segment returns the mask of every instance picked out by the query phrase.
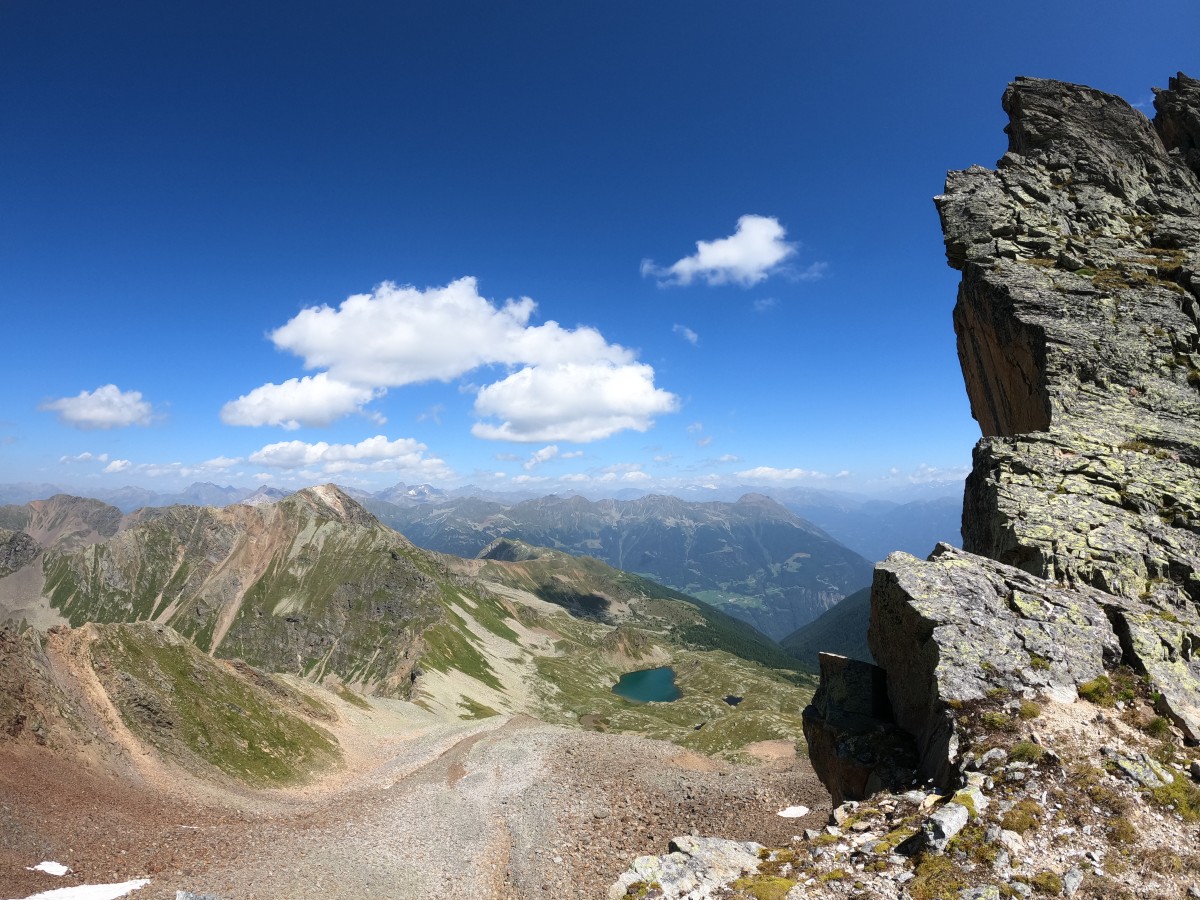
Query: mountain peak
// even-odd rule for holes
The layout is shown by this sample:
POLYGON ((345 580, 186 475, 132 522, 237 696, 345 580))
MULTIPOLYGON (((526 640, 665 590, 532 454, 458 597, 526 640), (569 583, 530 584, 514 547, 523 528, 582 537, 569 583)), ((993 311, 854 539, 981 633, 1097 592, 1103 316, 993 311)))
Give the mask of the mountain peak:
POLYGON ((279 504, 306 508, 318 517, 330 519, 344 524, 371 527, 380 527, 378 520, 360 504, 335 485, 331 483, 323 485, 305 488, 291 495, 279 504))

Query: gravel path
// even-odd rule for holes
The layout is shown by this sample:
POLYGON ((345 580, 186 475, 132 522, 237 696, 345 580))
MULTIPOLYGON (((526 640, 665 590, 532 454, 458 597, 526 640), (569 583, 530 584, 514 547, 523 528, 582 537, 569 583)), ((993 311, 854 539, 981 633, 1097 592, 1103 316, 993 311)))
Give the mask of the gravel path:
POLYGON ((356 744, 347 772, 299 791, 231 794, 221 806, 177 793, 166 799, 160 786, 134 786, 67 766, 46 769, 47 754, 7 754, 0 766, 0 897, 17 897, 72 883, 154 879, 133 898, 174 898, 176 889, 215 895, 223 900, 305 900, 309 898, 600 898, 636 855, 665 852, 670 837, 691 832, 778 844, 826 817, 829 799, 804 760, 754 768, 719 763, 659 741, 570 730, 515 716, 470 723, 425 723, 409 737, 356 744), (46 858, 67 863, 75 872, 63 880, 22 870, 46 858), (815 810, 805 820, 782 819, 774 813, 796 803, 815 810))

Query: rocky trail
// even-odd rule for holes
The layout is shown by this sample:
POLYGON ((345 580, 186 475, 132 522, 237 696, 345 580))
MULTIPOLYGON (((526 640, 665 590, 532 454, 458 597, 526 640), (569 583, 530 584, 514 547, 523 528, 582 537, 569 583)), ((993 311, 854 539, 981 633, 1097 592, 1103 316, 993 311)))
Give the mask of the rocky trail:
POLYGON ((563 729, 525 717, 496 717, 466 724, 437 719, 410 705, 383 701, 364 711, 344 704, 335 730, 346 755, 344 768, 303 787, 271 791, 215 790, 163 769, 145 777, 78 763, 43 747, 8 743, 0 764, 0 897, 15 898, 66 886, 152 879, 132 897, 175 898, 177 890, 223 899, 323 897, 457 898, 602 897, 634 856, 663 852, 670 838, 695 831, 772 844, 787 842, 798 829, 825 821, 829 799, 804 760, 773 761, 759 766, 741 766, 705 758, 663 742, 563 729), (46 859, 64 863, 72 872, 61 878, 26 869, 46 859), (777 811, 798 803, 815 810, 802 820, 780 818, 777 811))

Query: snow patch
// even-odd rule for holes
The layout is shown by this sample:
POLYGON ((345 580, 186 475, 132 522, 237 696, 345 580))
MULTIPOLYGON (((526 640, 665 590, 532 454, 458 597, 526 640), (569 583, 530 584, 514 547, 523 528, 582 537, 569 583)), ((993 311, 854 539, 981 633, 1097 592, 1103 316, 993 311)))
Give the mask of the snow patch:
POLYGON ((53 861, 43 861, 35 866, 26 868, 31 871, 40 871, 50 875, 62 877, 67 874, 70 870, 66 865, 53 861))
POLYGON ((51 890, 32 895, 24 900, 114 900, 139 889, 149 883, 150 879, 135 879, 127 882, 97 885, 82 885, 51 890))
POLYGON ((786 818, 799 818, 808 814, 810 810, 806 807, 802 806, 790 806, 776 813, 778 816, 786 818))

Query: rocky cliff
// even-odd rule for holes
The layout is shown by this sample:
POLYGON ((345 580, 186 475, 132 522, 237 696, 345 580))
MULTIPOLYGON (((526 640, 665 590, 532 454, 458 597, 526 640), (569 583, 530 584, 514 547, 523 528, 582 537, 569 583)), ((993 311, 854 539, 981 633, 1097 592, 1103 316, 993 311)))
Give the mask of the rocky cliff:
MULTIPOLYGON (((963 272, 953 319, 968 396, 982 431, 963 499, 963 551, 941 544, 927 561, 896 553, 876 568, 868 642, 886 677, 890 719, 915 739, 917 774, 945 792, 969 786, 977 796, 943 805, 907 842, 925 852, 944 850, 969 820, 987 821, 979 807, 997 779, 967 772, 1013 755, 1012 732, 1030 732, 1020 752, 1037 766, 1052 756, 1064 804, 1104 814, 1100 824, 1076 822, 1095 861, 1111 848, 1108 838, 1138 844, 1135 810, 1165 803, 1169 819, 1195 819, 1196 790, 1182 772, 1200 735, 1200 327, 1200 167, 1196 149, 1200 111, 1200 83, 1179 74, 1157 97, 1153 123, 1119 98, 1088 88, 1049 80, 1017 79, 1004 94, 1009 147, 994 171, 977 166, 948 176, 945 193, 937 199, 949 264, 963 272), (1084 729, 1058 747, 1018 720, 1057 705, 1057 720, 1088 720, 1088 702, 1121 709, 1128 734, 1112 725, 1106 765, 1084 729), (1089 790, 1069 791, 1071 774, 1089 790), (1106 770, 1113 784, 1092 784, 1106 770)), ((1047 855, 1046 882, 1071 895, 1087 880, 1097 890, 1119 867, 1068 867, 1069 854, 1047 855)), ((836 766, 855 728, 839 709, 811 712, 812 728, 842 726, 842 744, 814 761, 834 791, 845 783, 836 766)), ((1009 811, 1023 803, 1049 819, 1046 797, 996 789, 1009 811)), ((1011 890, 1013 869, 993 866, 992 880, 1011 890)), ((1035 853, 1007 846, 1005 865, 1035 853)))
MULTIPOLYGON (((1004 94, 1010 147, 993 172, 976 167, 950 175, 939 204, 949 263, 964 272, 954 319, 968 395, 985 437, 977 446, 964 502, 964 550, 1023 570, 1092 600, 1091 587, 1127 662, 1148 676, 1171 718, 1191 742, 1200 739, 1200 667, 1191 659, 1200 624, 1200 226, 1200 168, 1196 148, 1200 83, 1180 74, 1157 97, 1153 123, 1118 97, 1060 82, 1020 78, 1004 94)), ((1058 678, 1066 686, 1092 676, 1058 678)))
POLYGON ((762 850, 732 896, 846 896, 840 884, 853 878, 856 896, 991 898, 1018 896, 1200 896, 1196 846, 1200 803, 1200 526, 1200 83, 1181 74, 1156 96, 1153 122, 1116 96, 1058 81, 1019 78, 1004 93, 1009 148, 993 171, 978 166, 948 175, 945 193, 937 198, 949 264, 963 273, 953 320, 972 413, 982 427, 963 504, 963 550, 940 544, 927 561, 896 552, 875 568, 868 643, 879 666, 823 655, 822 683, 804 718, 813 764, 837 804, 829 825, 780 850, 762 850))

